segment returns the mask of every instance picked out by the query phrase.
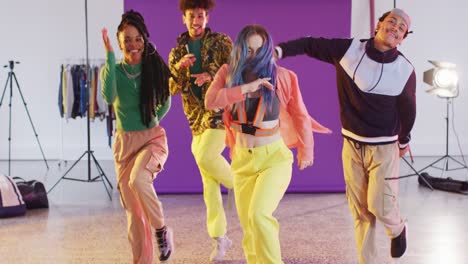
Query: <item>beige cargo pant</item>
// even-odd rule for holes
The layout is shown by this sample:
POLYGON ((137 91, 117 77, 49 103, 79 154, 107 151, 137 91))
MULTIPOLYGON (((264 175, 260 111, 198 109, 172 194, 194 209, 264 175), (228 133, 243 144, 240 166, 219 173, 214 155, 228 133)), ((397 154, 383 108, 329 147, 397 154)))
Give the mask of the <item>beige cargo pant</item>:
POLYGON ((162 205, 158 198, 153 186, 153 181, 159 171, 161 171, 168 155, 168 149, 166 135, 164 129, 158 125, 152 128, 140 131, 117 131, 113 148, 115 165, 122 206, 125 208, 127 216, 128 234, 128 238, 132 248, 134 263, 143 264, 153 263, 153 234, 151 227, 157 229, 161 228, 165 225, 162 205))
POLYGON ((381 145, 369 145, 361 144, 345 138, 343 146, 342 155, 344 174, 346 185, 346 193, 349 207, 354 219, 355 238, 357 245, 359 260, 359 264, 382 263, 377 258, 375 235, 376 219, 382 222, 389 237, 392 238, 397 236, 402 232, 405 223, 401 216, 398 202, 399 180, 386 180, 386 178, 399 177, 399 172, 400 162, 398 144, 396 143, 381 145))

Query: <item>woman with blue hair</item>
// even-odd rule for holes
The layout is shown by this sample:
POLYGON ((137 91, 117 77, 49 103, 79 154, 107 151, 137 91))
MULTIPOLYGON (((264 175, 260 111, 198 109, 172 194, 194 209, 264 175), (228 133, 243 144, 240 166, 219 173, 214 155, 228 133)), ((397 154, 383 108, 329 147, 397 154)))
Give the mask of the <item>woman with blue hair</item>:
POLYGON ((279 225, 273 215, 288 187, 292 173, 293 153, 287 148, 298 147, 298 165, 301 170, 313 165, 313 132, 330 133, 328 129, 322 126, 310 117, 302 99, 296 75, 292 72, 275 64, 273 41, 265 28, 259 25, 248 25, 241 30, 236 39, 230 58, 230 65, 224 64, 217 73, 205 96, 205 108, 210 109, 224 109, 223 118, 227 132, 226 142, 231 151, 231 169, 234 175, 234 188, 237 210, 244 236, 242 244, 247 263, 282 263, 279 235, 279 225))

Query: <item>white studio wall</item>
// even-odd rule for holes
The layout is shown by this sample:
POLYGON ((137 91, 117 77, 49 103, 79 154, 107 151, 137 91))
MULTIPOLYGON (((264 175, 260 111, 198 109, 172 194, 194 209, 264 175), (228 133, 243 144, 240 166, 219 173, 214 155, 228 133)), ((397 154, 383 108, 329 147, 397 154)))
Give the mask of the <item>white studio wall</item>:
MULTIPOLYGON (((0 83, 2 93, 7 79, 9 68, 2 68, 11 60, 20 61, 20 65, 15 63, 14 70, 41 144, 47 159, 60 159, 75 160, 87 149, 87 127, 86 118, 71 119, 67 121, 60 118, 58 104, 58 92, 61 63, 86 63, 85 0, 10 1, 0 0, 0 15, 2 19, 0 30, 3 34, 0 51, 0 83)), ((106 58, 101 36, 102 27, 116 29, 123 11, 123 0, 88 0, 88 18, 89 56, 91 64, 94 60, 106 58)), ((15 83, 13 83, 12 118, 12 159, 42 159, 39 147, 15 83)), ((106 123, 97 120, 91 123, 91 147, 98 159, 112 159, 112 152, 108 145, 106 123)), ((8 159, 9 98, 4 98, 0 111, 0 159, 8 159)), ((118 48, 116 38, 111 38, 114 46, 118 48)), ((9 97, 9 87, 5 97, 9 97)), ((117 57, 121 56, 117 48, 117 57)))
MULTIPOLYGON (((468 2, 460 0, 451 0, 443 1, 428 0, 426 1, 396 1, 396 7, 403 9, 409 14, 412 20, 411 30, 415 32, 408 36, 399 49, 413 64, 416 70, 417 80, 417 119, 413 130, 411 147, 413 155, 424 156, 436 156, 445 154, 445 146, 446 130, 445 126, 446 108, 446 100, 425 92, 431 87, 423 82, 423 72, 433 67, 427 60, 444 61, 456 63, 459 77, 460 93, 458 97, 453 100, 453 110, 454 116, 452 116, 452 105, 450 105, 449 144, 449 154, 456 156, 461 154, 454 131, 458 134, 463 154, 468 155, 468 124, 466 116, 468 112, 468 54, 465 50, 464 44, 468 38, 466 32, 468 2)), ((353 1, 352 37, 366 38, 370 36, 369 27, 369 1, 353 1)), ((375 1, 375 23, 384 12, 393 8, 393 1, 375 1)))

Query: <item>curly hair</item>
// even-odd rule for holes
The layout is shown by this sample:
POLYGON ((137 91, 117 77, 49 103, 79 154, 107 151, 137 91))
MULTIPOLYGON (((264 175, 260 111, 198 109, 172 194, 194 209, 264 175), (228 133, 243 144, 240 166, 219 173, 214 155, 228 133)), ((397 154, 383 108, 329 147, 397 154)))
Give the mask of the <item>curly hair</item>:
POLYGON ((180 0, 179 5, 179 7, 180 11, 184 12, 189 9, 193 9, 200 8, 204 9, 207 11, 209 11, 213 9, 215 5, 215 4, 214 0, 180 0))
POLYGON ((140 111, 144 125, 148 126, 156 114, 155 109, 163 105, 168 100, 169 94, 169 80, 171 76, 169 68, 155 48, 149 41, 149 34, 143 18, 141 14, 133 10, 129 10, 122 15, 122 19, 118 27, 117 36, 124 30, 125 26, 129 25, 133 26, 137 29, 144 39, 144 49, 142 57, 142 74, 140 100, 140 111))

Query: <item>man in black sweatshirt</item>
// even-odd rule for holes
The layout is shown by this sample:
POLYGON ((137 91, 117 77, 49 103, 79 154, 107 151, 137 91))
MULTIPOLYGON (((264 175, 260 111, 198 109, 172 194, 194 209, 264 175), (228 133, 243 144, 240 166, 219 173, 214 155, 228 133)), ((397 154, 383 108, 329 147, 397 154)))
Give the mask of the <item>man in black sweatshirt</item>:
POLYGON ((344 138, 342 156, 348 203, 355 222, 355 234, 360 264, 383 263, 377 257, 375 235, 376 219, 382 222, 391 240, 391 257, 400 258, 406 250, 406 224, 400 213, 398 199, 399 181, 393 178, 399 177, 400 159, 409 149, 410 133, 415 120, 416 110, 415 98, 416 80, 414 67, 397 49, 407 35, 411 24, 410 18, 403 10, 395 8, 379 17, 374 38, 364 40, 354 39, 330 39, 307 37, 281 43, 276 47, 277 55, 281 58, 303 54, 334 65, 336 69, 337 82, 342 128, 341 132, 344 138))

